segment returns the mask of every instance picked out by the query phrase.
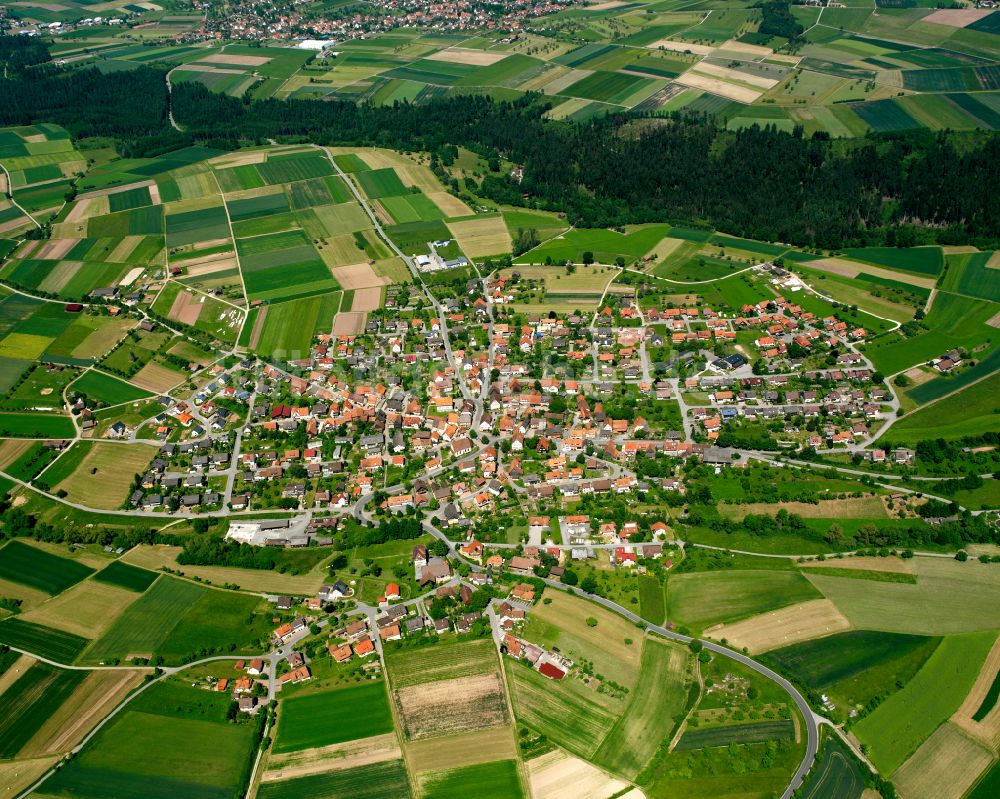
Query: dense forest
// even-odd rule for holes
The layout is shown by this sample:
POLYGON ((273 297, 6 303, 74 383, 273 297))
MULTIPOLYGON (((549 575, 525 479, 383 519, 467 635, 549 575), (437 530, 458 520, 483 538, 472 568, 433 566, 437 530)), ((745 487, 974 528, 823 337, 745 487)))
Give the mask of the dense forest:
POLYGON ((449 145, 467 146, 498 163, 497 154, 526 168, 520 185, 500 170, 483 178, 479 193, 492 199, 563 211, 576 226, 601 227, 653 221, 673 221, 713 227, 735 235, 807 246, 838 247, 932 243, 1000 246, 1000 207, 993 194, 1000 157, 1000 133, 916 132, 842 140, 757 128, 731 132, 708 118, 676 115, 662 119, 618 114, 580 123, 545 120, 546 98, 530 94, 513 103, 472 96, 439 99, 417 106, 401 103, 386 108, 324 100, 249 100, 214 94, 192 81, 167 89, 165 71, 152 67, 104 75, 92 68, 65 72, 43 63, 0 82, 0 126, 48 121, 64 125, 75 137, 114 136, 125 155, 155 155, 193 142, 228 149, 272 139, 335 145, 372 145, 437 152, 449 145), (169 125, 170 104, 183 133, 169 125))

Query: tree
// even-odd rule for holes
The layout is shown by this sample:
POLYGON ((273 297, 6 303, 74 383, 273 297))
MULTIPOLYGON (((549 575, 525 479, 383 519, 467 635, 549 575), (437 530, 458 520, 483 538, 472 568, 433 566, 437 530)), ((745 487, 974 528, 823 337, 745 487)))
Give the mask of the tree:
POLYGON ((582 581, 580 585, 581 590, 588 594, 592 594, 596 593, 598 585, 596 579, 592 574, 588 574, 582 581))
POLYGON ((585 265, 592 265, 595 260, 593 252, 589 251, 584 251, 582 254, 582 263, 585 265))
POLYGON ((566 568, 562 576, 561 580, 563 584, 571 586, 577 585, 579 581, 579 577, 577 573, 570 568, 566 568))

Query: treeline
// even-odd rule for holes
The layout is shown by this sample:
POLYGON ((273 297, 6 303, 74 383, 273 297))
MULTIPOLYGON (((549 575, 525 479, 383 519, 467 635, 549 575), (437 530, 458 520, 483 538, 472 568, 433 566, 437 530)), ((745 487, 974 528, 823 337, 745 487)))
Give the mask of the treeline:
POLYGON ((10 76, 21 72, 29 67, 45 63, 50 60, 49 43, 39 37, 18 35, 19 36, 0 36, 0 75, 10 76))
POLYGON ((767 35, 784 37, 790 40, 798 38, 803 32, 803 27, 791 12, 789 3, 782 0, 772 0, 761 4, 762 18, 758 33, 767 35))
POLYGON ((199 566, 212 565, 251 569, 272 570, 278 566, 279 557, 283 550, 278 548, 254 546, 216 538, 189 537, 185 539, 183 547, 176 560, 179 565, 195 565, 199 566))
POLYGON ((958 549, 970 543, 1000 543, 1000 530, 988 522, 985 516, 974 516, 969 512, 959 513, 956 506, 932 501, 921 507, 927 507, 926 517, 946 519, 930 525, 920 520, 906 526, 895 526, 868 524, 862 525, 852 534, 848 534, 835 522, 826 533, 822 533, 799 516, 781 509, 774 516, 749 514, 741 521, 722 517, 714 507, 693 506, 689 511, 687 523, 694 527, 700 527, 727 534, 750 535, 763 538, 787 535, 824 542, 833 550, 846 550, 860 548, 892 548, 937 547, 945 549, 958 549))
POLYGON ((424 534, 421 522, 413 518, 394 518, 383 522, 373 527, 365 527, 351 520, 342 532, 338 533, 335 543, 339 549, 346 549, 381 544, 391 541, 416 539, 424 534))
POLYGON ((157 532, 154 528, 135 527, 127 529, 113 529, 89 523, 85 514, 79 522, 63 521, 58 527, 40 520, 34 515, 28 513, 22 508, 11 507, 9 499, 5 498, 0 502, 0 540, 9 537, 27 537, 51 543, 84 544, 94 543, 115 548, 129 549, 139 544, 176 543, 175 537, 157 532))
POLYGON ((105 76, 93 69, 61 73, 45 68, 30 69, 15 80, 0 80, 0 125, 17 125, 46 120, 66 126, 75 136, 113 136, 127 155, 153 155, 190 143, 226 148, 274 140, 350 146, 366 145, 444 153, 451 144, 465 146, 483 155, 498 170, 481 181, 478 192, 493 199, 566 212, 569 221, 579 227, 608 227, 663 220, 713 227, 735 235, 807 246, 909 246, 922 243, 973 244, 986 248, 1000 246, 1000 207, 992 197, 996 163, 1000 162, 1000 134, 914 131, 832 142, 825 134, 806 138, 799 129, 787 134, 770 127, 730 131, 708 119, 674 114, 669 119, 620 114, 578 124, 541 118, 551 100, 534 94, 507 103, 480 96, 448 97, 417 106, 403 103, 382 107, 318 100, 249 100, 214 94, 195 82, 176 85, 168 98, 164 71, 146 67, 105 76), (500 169, 499 155, 526 168, 520 184, 500 169), (184 134, 169 127, 169 104, 184 134))

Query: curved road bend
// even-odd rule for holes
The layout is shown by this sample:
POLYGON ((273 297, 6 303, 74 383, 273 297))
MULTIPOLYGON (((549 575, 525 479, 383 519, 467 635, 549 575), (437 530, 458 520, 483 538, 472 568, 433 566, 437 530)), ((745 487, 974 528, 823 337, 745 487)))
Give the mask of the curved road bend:
MULTIPOLYGON (((596 603, 653 633, 682 644, 688 645, 694 640, 700 640, 705 649, 737 661, 780 686, 792 699, 803 718, 806 729, 806 750, 799 765, 782 795, 782 799, 790 799, 795 791, 800 787, 814 763, 819 747, 819 723, 830 723, 824 718, 813 713, 806 700, 788 680, 748 656, 717 643, 679 634, 662 626, 652 624, 611 600, 576 589, 545 577, 544 582, 549 587, 579 595, 596 603)), ((448 544, 452 555, 476 571, 483 571, 484 567, 462 556, 457 550, 457 546, 432 524, 426 521, 421 525, 428 532, 448 544)))
MULTIPOLYGON (((825 719, 814 714, 805 699, 791 683, 780 675, 749 657, 741 653, 716 643, 679 634, 664 627, 652 624, 625 608, 605 598, 575 589, 574 592, 622 616, 635 624, 644 626, 646 630, 679 643, 687 645, 696 640, 700 640, 704 648, 717 654, 733 659, 779 685, 792 698, 803 718, 806 728, 806 750, 799 765, 782 795, 782 799, 789 799, 802 784, 806 776, 813 766, 819 747, 819 723, 827 723, 825 719)), ((567 591, 569 587, 555 581, 546 579, 545 584, 559 590, 567 591)))

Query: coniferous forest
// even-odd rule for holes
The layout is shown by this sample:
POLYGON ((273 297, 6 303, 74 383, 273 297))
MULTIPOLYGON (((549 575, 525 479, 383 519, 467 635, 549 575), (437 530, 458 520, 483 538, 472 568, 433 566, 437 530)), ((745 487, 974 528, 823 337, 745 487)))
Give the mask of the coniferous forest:
POLYGON ((827 248, 934 243, 1000 247, 1000 206, 994 190, 1000 177, 1000 133, 916 132, 837 140, 755 127, 733 132, 697 115, 648 118, 627 113, 580 123, 545 120, 546 98, 531 94, 512 104, 474 95, 384 107, 320 100, 249 100, 214 94, 195 82, 167 88, 165 71, 152 67, 105 75, 94 69, 63 71, 37 61, 37 54, 12 53, 6 61, 30 64, 0 80, 0 126, 49 121, 65 126, 75 137, 112 136, 125 156, 154 155, 192 144, 228 149, 272 139, 332 145, 371 145, 435 152, 454 144, 525 166, 523 183, 517 184, 502 171, 484 177, 478 193, 495 200, 563 211, 576 226, 601 227, 655 221, 706 225, 737 236, 827 248), (169 125, 170 105, 181 132, 169 125))

